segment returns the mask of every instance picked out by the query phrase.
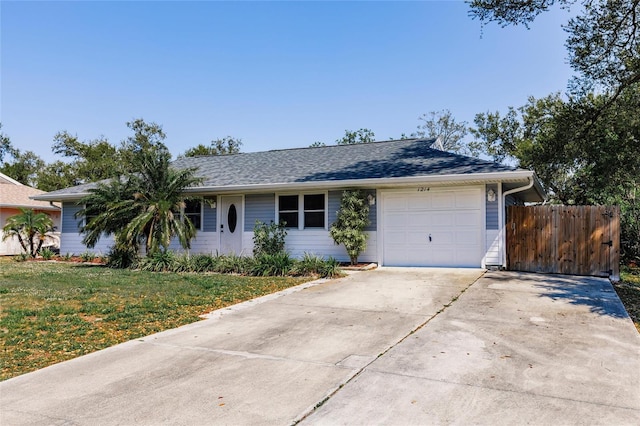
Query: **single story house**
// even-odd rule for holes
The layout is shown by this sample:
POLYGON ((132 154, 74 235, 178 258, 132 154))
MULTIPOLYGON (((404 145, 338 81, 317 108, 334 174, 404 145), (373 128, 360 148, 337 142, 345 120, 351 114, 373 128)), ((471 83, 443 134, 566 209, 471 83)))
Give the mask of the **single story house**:
MULTIPOLYGON (((45 192, 21 183, 4 174, 0 173, 0 255, 15 255, 20 254, 23 250, 15 236, 4 240, 4 234, 1 230, 6 224, 8 218, 20 213, 20 208, 33 209, 36 213, 43 212, 50 216, 57 231, 60 227, 61 213, 60 207, 56 206, 49 202, 43 201, 37 201, 31 198, 38 195, 45 194, 45 192)), ((59 247, 59 232, 54 232, 49 234, 43 246, 59 247)))
MULTIPOLYGON (((439 140, 408 139, 360 144, 277 150, 230 155, 181 158, 172 163, 175 168, 194 167, 204 180, 202 185, 188 189, 186 193, 203 197, 204 202, 188 203, 185 212, 199 230, 190 250, 195 253, 251 254, 255 221, 269 222, 287 221, 286 249, 294 256, 302 256, 305 252, 348 260, 344 247, 335 245, 329 234, 329 228, 336 218, 342 193, 345 189, 363 189, 371 207, 367 249, 358 260, 389 266, 423 266, 478 267, 505 265, 504 239, 506 205, 543 201, 545 194, 534 172, 439 150, 439 140)), ((81 207, 77 203, 93 184, 86 184, 36 196, 38 200, 62 202, 62 221, 61 252, 77 253, 85 251, 74 215, 81 207)), ((107 251, 111 241, 104 240, 94 250, 107 251)))

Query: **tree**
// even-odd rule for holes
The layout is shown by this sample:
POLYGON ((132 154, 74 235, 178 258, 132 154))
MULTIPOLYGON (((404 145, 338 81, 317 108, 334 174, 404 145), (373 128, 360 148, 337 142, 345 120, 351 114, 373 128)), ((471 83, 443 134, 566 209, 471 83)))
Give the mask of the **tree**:
POLYGON ((65 183, 72 182, 71 185, 75 185, 83 183, 93 182, 117 176, 123 165, 117 148, 108 142, 106 138, 102 137, 98 139, 84 142, 79 141, 77 136, 73 136, 66 131, 60 131, 54 137, 54 142, 52 148, 53 153, 72 159, 69 167, 65 167, 60 164, 56 164, 54 168, 58 173, 63 173, 61 181, 65 183))
POLYGON ((123 141, 122 142, 118 151, 124 168, 123 173, 135 172, 136 169, 141 166, 141 162, 147 153, 156 153, 155 155, 161 156, 170 152, 164 142, 166 135, 162 129, 162 126, 153 122, 147 123, 141 118, 126 123, 127 127, 132 130, 134 134, 123 141))
POLYGON ((460 123, 456 122, 450 111, 445 109, 440 111, 433 111, 418 117, 423 123, 418 126, 418 130, 412 134, 413 137, 434 139, 440 137, 444 150, 449 152, 462 153, 468 151, 462 141, 466 135, 468 123, 464 121, 460 123))
POLYGON ((346 145, 366 143, 375 142, 375 136, 374 132, 369 129, 361 128, 360 130, 354 131, 345 130, 345 135, 340 139, 336 139, 336 144, 341 145, 346 145))
POLYGON ((14 148, 12 147, 11 142, 9 136, 2 132, 2 123, 0 123, 0 161, 1 163, 4 159, 5 155, 14 153, 14 148))
POLYGON ((213 156, 235 154, 239 154, 242 144, 242 140, 231 136, 227 136, 223 138, 212 140, 209 146, 207 146, 200 144, 193 148, 186 150, 182 156, 184 157, 207 156, 213 156))
POLYGON ((477 114, 475 121, 477 127, 471 131, 476 138, 473 146, 497 159, 509 159, 518 166, 532 169, 537 173, 545 187, 550 192, 551 201, 566 204, 617 204, 621 206, 622 256, 625 260, 640 257, 640 235, 639 231, 640 213, 637 196, 640 185, 640 158, 637 154, 640 137, 640 118, 637 113, 640 109, 640 84, 626 87, 613 102, 607 94, 589 95, 576 99, 563 100, 558 93, 541 99, 530 98, 527 104, 518 109, 510 108, 507 116, 501 117, 499 113, 477 114), (597 110, 599 119, 594 119, 597 110))
MULTIPOLYGON (((583 95, 598 87, 610 92, 613 100, 618 97, 624 89, 640 81, 640 0, 582 0, 583 7, 578 15, 570 19, 565 27, 568 37, 566 43, 570 64, 577 73, 572 82, 571 87, 574 94, 583 95)), ((496 22, 502 26, 522 24, 528 27, 540 13, 547 11, 555 4, 565 8, 575 4, 579 0, 471 0, 470 5, 470 16, 483 22, 496 22)), ((606 109, 612 100, 601 107, 606 109)))
POLYGON ((357 264, 358 257, 366 248, 367 234, 363 231, 369 224, 369 205, 363 191, 357 190, 348 190, 343 192, 340 208, 337 214, 337 218, 330 228, 330 234, 335 243, 344 245, 352 265, 357 264))
POLYGON ((38 189, 49 192, 73 186, 86 180, 79 178, 72 164, 61 161, 56 161, 46 165, 38 171, 36 177, 38 189))
POLYGON ((201 180, 195 176, 195 169, 187 169, 177 170, 170 167, 170 155, 168 151, 151 149, 141 151, 137 154, 138 170, 119 178, 114 178, 107 184, 99 185, 78 203, 88 206, 77 213, 79 217, 94 217, 80 229, 84 236, 83 240, 90 248, 104 235, 114 235, 117 247, 128 246, 137 248, 142 242, 148 255, 167 251, 172 238, 177 238, 183 248, 188 249, 196 231, 190 219, 181 217, 181 212, 185 205, 184 189, 200 184, 201 180))
POLYGON ((4 232, 3 241, 14 236, 17 238, 23 250, 32 258, 37 256, 45 240, 48 233, 54 231, 52 219, 45 213, 36 213, 31 209, 20 208, 20 213, 8 218, 3 230, 4 232))
POLYGON ((319 141, 316 141, 309 145, 309 147, 323 147, 327 145, 323 142, 319 141))
POLYGON ((45 166, 45 162, 37 155, 34 152, 30 151, 23 152, 17 149, 12 149, 9 155, 13 158, 9 161, 5 161, 0 168, 0 172, 1 172, 22 183, 30 186, 37 187, 37 176, 39 171, 45 166))

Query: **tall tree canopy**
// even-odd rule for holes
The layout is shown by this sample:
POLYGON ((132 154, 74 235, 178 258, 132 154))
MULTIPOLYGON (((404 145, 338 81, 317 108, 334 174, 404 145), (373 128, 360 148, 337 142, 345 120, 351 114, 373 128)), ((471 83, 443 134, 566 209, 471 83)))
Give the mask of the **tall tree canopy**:
POLYGON ((9 154, 14 151, 13 150, 10 139, 3 131, 2 133, 2 123, 0 123, 0 161, 1 163, 4 159, 5 155, 9 154))
MULTIPOLYGON (((464 121, 457 123, 450 110, 433 111, 422 115, 418 118, 422 123, 418 126, 418 130, 410 136, 424 138, 435 138, 440 137, 444 150, 457 153, 466 153, 467 149, 463 141, 468 131, 467 126, 468 124, 464 121)), ((406 138, 404 135, 400 138, 406 138)))
POLYGON ((362 128, 356 131, 345 130, 345 135, 341 138, 336 140, 336 144, 341 145, 345 145, 365 143, 369 143, 375 141, 375 135, 373 131, 366 128, 362 128))
POLYGON ((496 22, 503 26, 524 24, 527 28, 539 14, 547 11, 555 5, 562 7, 574 6, 579 2, 581 9, 577 16, 570 19, 564 28, 568 34, 566 45, 570 65, 577 73, 572 82, 571 89, 574 94, 583 95, 595 89, 603 89, 612 93, 612 97, 616 99, 626 87, 640 82, 640 0, 471 0, 470 5, 470 15, 482 22, 496 22))
POLYGON ((183 157, 206 156, 211 156, 235 154, 240 153, 242 143, 241 139, 230 136, 228 136, 217 139, 211 141, 210 145, 199 144, 195 147, 186 150, 182 155, 183 157))
POLYGON ((475 120, 476 127, 471 130, 475 138, 471 145, 474 149, 492 156, 495 160, 511 162, 523 167, 535 170, 550 194, 551 200, 565 204, 620 204, 622 215, 622 238, 623 258, 627 259, 640 256, 640 158, 638 154, 640 145, 640 83, 625 88, 613 102, 607 94, 587 95, 575 100, 563 100, 559 93, 540 99, 530 98, 526 105, 517 109, 511 108, 504 117, 498 112, 477 114, 475 120), (592 119, 597 114, 598 120, 592 119))

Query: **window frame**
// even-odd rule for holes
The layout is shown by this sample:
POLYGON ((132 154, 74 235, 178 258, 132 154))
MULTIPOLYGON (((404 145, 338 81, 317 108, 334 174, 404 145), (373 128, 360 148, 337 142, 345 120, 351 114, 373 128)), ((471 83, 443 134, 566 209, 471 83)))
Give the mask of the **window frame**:
MULTIPOLYGON (((275 216, 278 223, 280 222, 280 197, 285 196, 298 196, 298 207, 297 211, 298 223, 298 227, 288 227, 285 229, 302 231, 305 230, 328 230, 328 191, 306 191, 302 192, 290 192, 276 193, 275 216), (322 227, 312 227, 306 226, 305 219, 305 212, 318 212, 322 211, 317 209, 309 210, 305 210, 304 200, 307 195, 323 195, 323 225, 322 227)), ((284 212, 294 212, 292 210, 284 212)))
POLYGON ((204 199, 193 199, 189 200, 184 200, 184 206, 180 209, 181 221, 190 216, 199 215, 200 219, 200 225, 199 227, 194 224, 194 228, 198 231, 202 231, 204 224, 204 199), (200 207, 199 213, 186 213, 185 211, 187 202, 195 202, 199 203, 200 207))

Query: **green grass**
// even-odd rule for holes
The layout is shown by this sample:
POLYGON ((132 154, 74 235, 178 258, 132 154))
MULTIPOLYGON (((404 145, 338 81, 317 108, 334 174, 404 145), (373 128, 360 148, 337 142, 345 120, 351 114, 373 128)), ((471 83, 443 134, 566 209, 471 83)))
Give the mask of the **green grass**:
POLYGON ((637 268, 624 268, 621 272, 621 281, 613 285, 617 293, 634 323, 639 333, 640 331, 640 268, 636 267, 637 268))
POLYGON ((103 267, 61 263, 29 262, 17 262, 0 258, 0 381, 145 335, 176 327, 199 320, 201 314, 302 283, 312 278, 270 277, 248 277, 231 275, 158 273, 110 269, 103 267))

